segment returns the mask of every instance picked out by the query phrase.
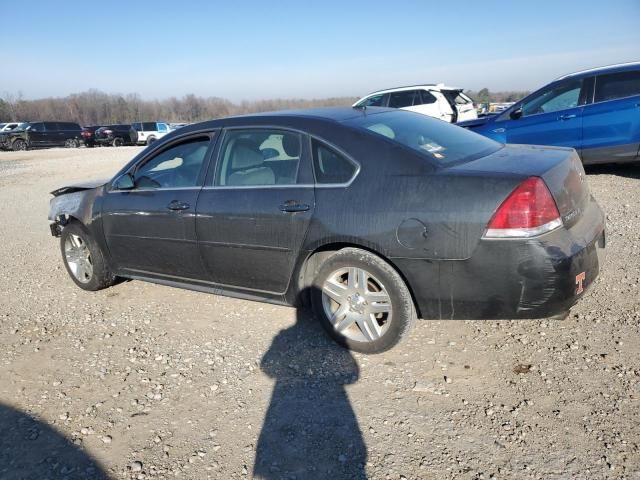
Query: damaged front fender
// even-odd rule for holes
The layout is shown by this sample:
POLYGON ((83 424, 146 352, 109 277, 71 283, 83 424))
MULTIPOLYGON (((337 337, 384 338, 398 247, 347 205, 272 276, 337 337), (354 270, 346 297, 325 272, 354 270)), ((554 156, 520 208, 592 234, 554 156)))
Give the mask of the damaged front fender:
POLYGON ((96 197, 101 191, 103 187, 90 188, 79 186, 65 187, 50 192, 55 196, 50 201, 50 205, 48 217, 52 235, 57 237, 60 236, 62 229, 68 222, 74 219, 87 226, 93 220, 93 211, 96 197))

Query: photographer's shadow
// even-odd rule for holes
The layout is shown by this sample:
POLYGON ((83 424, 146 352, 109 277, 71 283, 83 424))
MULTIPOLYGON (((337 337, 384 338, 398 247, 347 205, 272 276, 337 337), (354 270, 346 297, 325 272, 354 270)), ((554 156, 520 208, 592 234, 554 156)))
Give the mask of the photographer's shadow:
POLYGON ((57 430, 42 421, 0 402, 0 480, 39 480, 43 479, 92 480, 107 480, 109 476, 100 464, 87 453, 79 448, 57 430))
POLYGON ((346 393, 345 386, 356 382, 359 376, 358 366, 350 352, 333 342, 309 312, 298 309, 295 325, 279 333, 262 359, 261 369, 276 381, 271 400, 257 446, 254 474, 256 479, 366 479, 365 468, 367 456, 366 446, 354 412, 346 393))

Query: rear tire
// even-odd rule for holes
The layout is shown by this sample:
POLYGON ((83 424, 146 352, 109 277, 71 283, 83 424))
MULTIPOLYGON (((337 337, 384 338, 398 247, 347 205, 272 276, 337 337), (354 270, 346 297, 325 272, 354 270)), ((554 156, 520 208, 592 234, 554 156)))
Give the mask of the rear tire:
POLYGON ((60 239, 60 246, 64 264, 70 277, 78 287, 88 291, 96 291, 109 287, 115 283, 116 277, 109 269, 102 251, 99 246, 84 227, 80 223, 73 222, 64 226, 60 239))
POLYGON ((320 266, 315 274, 311 296, 312 305, 315 314, 329 334, 340 344, 354 351, 371 354, 384 352, 395 346, 408 335, 416 319, 415 307, 409 291, 400 275, 387 263, 379 257, 367 251, 354 248, 345 248, 326 259, 320 266))
POLYGON ((28 149, 28 145, 26 141, 22 139, 17 139, 13 141, 11 148, 14 151, 25 151, 28 149))
POLYGON ((64 144, 65 148, 77 148, 79 145, 77 140, 75 139, 67 139, 64 144))
POLYGON ((152 136, 150 137, 146 140, 146 145, 150 145, 157 140, 156 139, 156 138, 152 136))
POLYGON ((112 146, 115 147, 119 147, 123 146, 124 143, 122 138, 114 138, 112 142, 112 146))

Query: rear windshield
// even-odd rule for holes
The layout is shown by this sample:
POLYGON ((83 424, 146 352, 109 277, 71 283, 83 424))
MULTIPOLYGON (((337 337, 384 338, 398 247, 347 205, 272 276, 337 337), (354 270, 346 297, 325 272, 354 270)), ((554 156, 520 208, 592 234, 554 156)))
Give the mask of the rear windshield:
POLYGON ((444 166, 466 161, 471 161, 490 154, 500 149, 503 145, 487 138, 467 130, 421 114, 404 111, 395 111, 368 115, 345 121, 347 125, 384 137, 408 147, 428 157, 437 163, 444 166))

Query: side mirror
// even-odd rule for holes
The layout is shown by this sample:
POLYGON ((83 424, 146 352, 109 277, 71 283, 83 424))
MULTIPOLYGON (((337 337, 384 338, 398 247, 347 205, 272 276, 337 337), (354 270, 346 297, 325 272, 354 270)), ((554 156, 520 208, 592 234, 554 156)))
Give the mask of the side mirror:
POLYGON ((522 107, 521 106, 510 112, 510 114, 509 114, 511 119, 516 120, 522 117, 523 113, 522 107))
POLYGON ((135 183, 133 175, 129 173, 125 173, 113 182, 114 189, 121 190, 129 190, 135 188, 135 183))

